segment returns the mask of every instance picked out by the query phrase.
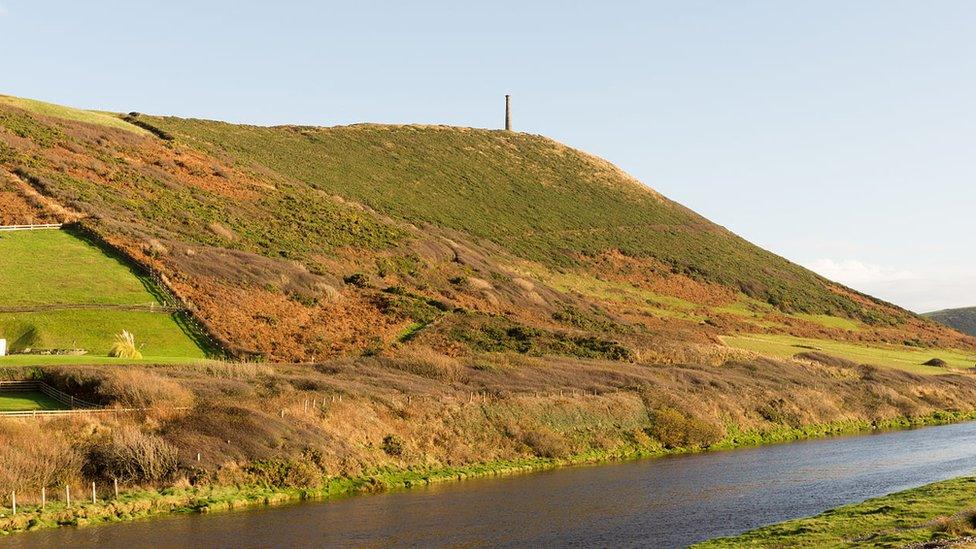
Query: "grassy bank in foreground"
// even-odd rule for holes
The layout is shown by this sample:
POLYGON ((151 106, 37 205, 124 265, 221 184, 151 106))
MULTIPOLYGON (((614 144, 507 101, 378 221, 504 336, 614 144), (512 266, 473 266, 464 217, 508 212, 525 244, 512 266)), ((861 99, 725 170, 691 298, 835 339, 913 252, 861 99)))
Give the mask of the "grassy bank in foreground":
POLYGON ((894 547, 932 542, 949 545, 955 540, 976 534, 976 477, 964 477, 935 483, 858 503, 833 509, 812 517, 788 521, 748 532, 738 536, 716 539, 694 546, 701 548, 724 547, 780 547, 789 546, 822 547, 894 547))
MULTIPOLYGON (((687 448, 649 450, 640 446, 627 446, 609 451, 592 451, 563 458, 530 458, 496 461, 459 467, 411 467, 406 469, 380 468, 356 477, 340 477, 323 479, 319 485, 301 488, 255 484, 231 485, 212 484, 188 487, 176 487, 159 490, 134 490, 123 492, 118 500, 100 500, 96 503, 82 502, 68 508, 62 502, 50 502, 43 511, 38 505, 21 506, 17 515, 12 515, 9 509, 0 510, 0 535, 61 526, 84 526, 125 521, 175 513, 204 513, 311 500, 321 500, 347 495, 408 488, 439 482, 536 471, 566 466, 644 458, 695 452, 700 450, 687 448)), ((941 424, 976 419, 976 411, 965 413, 942 412, 923 417, 899 418, 881 424, 855 421, 841 422, 763 432, 732 433, 723 441, 710 448, 714 450, 728 449, 834 435, 941 424)), ((972 479, 969 490, 976 486, 976 479, 972 479)))

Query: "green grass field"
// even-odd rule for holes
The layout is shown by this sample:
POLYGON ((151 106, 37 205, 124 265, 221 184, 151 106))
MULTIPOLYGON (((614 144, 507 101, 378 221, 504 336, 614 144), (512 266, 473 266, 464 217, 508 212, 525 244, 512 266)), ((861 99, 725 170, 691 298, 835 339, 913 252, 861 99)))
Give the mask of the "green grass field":
POLYGON ((729 346, 779 358, 789 358, 801 353, 815 350, 864 364, 896 368, 919 374, 942 374, 950 372, 949 368, 968 369, 976 365, 976 355, 950 350, 924 349, 904 346, 872 346, 829 340, 802 338, 785 335, 750 334, 735 336, 723 336, 721 340, 729 346), (939 358, 946 361, 950 368, 923 366, 923 363, 933 358, 939 358))
POLYGON ((61 409, 65 409, 65 406, 41 392, 29 391, 22 392, 0 392, 0 412, 11 411, 55 410, 61 409))
POLYGON ((158 290, 121 260, 106 254, 101 248, 67 231, 46 230, 0 233, 0 307, 32 307, 44 309, 27 312, 0 312, 0 337, 8 340, 9 351, 16 352, 26 349, 86 349, 90 357, 2 358, 0 364, 22 360, 65 361, 69 363, 88 362, 107 355, 116 335, 125 330, 133 333, 144 357, 151 362, 159 362, 163 359, 195 360, 205 358, 206 354, 184 328, 183 320, 175 314, 160 312, 112 310, 112 305, 142 305, 159 304, 158 290), (56 308, 65 305, 91 305, 92 309, 56 308))
POLYGON ((951 539, 976 533, 971 517, 976 503, 976 478, 966 477, 936 483, 851 505, 840 507, 812 517, 788 521, 748 532, 738 536, 713 540, 692 546, 698 548, 747 547, 903 547, 909 544, 951 539))
POLYGON ((158 302, 145 283, 124 263, 107 255, 96 246, 64 230, 0 232, 0 297, 0 307, 64 304, 149 304, 158 302))
POLYGON ((101 310, 61 310, 30 313, 0 313, 0 334, 4 334, 13 349, 21 349, 27 347, 42 349, 85 349, 96 355, 106 355, 113 343, 115 335, 125 329, 134 334, 143 356, 204 358, 205 354, 179 326, 173 315, 164 313, 136 312, 101 310))

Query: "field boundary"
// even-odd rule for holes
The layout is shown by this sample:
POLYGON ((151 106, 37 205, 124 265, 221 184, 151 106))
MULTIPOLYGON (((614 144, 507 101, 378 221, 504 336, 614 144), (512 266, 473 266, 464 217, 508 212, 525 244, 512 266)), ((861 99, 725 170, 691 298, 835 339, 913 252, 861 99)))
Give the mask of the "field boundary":
MULTIPOLYGON (((63 392, 40 380, 17 380, 13 381, 0 381, 0 391, 9 392, 40 392, 68 407, 66 410, 40 410, 6 411, 0 412, 0 418, 35 418, 95 414, 106 414, 140 412, 145 412, 148 408, 133 408, 107 407, 94 404, 63 392)), ((188 410, 188 407, 170 408, 170 410, 183 411, 188 410)))
POLYGON ((12 231, 35 230, 56 230, 64 228, 62 223, 54 223, 52 224, 43 224, 21 225, 0 225, 0 231, 12 231))
POLYGON ((66 410, 37 410, 0 412, 0 416, 21 416, 62 415, 77 413, 84 413, 96 411, 110 411, 115 409, 108 409, 75 397, 59 390, 42 381, 36 380, 18 380, 16 381, 0 381, 0 391, 11 392, 28 392, 35 391, 40 392, 62 404, 70 408, 66 410))
POLYGON ((170 305, 152 303, 144 305, 134 304, 59 304, 1 307, 0 308, 0 313, 19 313, 42 312, 65 310, 103 310, 133 312, 176 313, 185 312, 187 308, 176 305, 170 305))

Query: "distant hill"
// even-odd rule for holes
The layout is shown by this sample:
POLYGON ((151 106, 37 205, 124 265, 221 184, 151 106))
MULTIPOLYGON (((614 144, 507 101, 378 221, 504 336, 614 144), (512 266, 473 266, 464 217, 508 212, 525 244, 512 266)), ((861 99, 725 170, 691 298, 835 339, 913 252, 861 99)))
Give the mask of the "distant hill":
POLYGON ((626 359, 639 356, 674 362, 720 346, 721 335, 755 332, 920 346, 973 347, 973 341, 906 311, 841 286, 754 245, 641 184, 610 163, 541 136, 505 131, 441 126, 357 125, 331 128, 296 126, 260 127, 201 120, 85 111, 0 95, 0 223, 55 218, 74 221, 157 274, 214 336, 237 354, 254 353, 278 360, 308 360, 339 355, 386 352, 416 342, 452 353, 496 351, 626 359))
POLYGON ((970 307, 968 308, 950 309, 927 313, 923 316, 970 335, 976 336, 976 307, 970 307))

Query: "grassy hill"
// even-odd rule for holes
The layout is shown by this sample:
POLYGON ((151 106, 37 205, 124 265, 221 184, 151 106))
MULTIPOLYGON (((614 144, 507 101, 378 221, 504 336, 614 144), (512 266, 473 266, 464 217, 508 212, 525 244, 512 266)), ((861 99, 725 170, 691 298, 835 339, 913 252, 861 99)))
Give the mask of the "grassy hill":
POLYGON ((454 354, 513 348, 527 354, 668 361, 705 360, 728 353, 719 335, 766 333, 880 344, 974 349, 974 341, 898 308, 851 291, 753 245, 648 188, 606 162, 543 137, 513 132, 434 126, 259 127, 137 114, 113 116, 7 97, 0 104, 0 192, 21 199, 5 216, 31 208, 39 215, 67 218, 161 277, 205 328, 235 354, 257 354, 280 360, 314 360, 327 356, 391 352, 415 344, 454 354))
POLYGON ((976 336, 976 307, 969 308, 949 309, 924 314, 923 316, 964 333, 971 335, 976 336))

